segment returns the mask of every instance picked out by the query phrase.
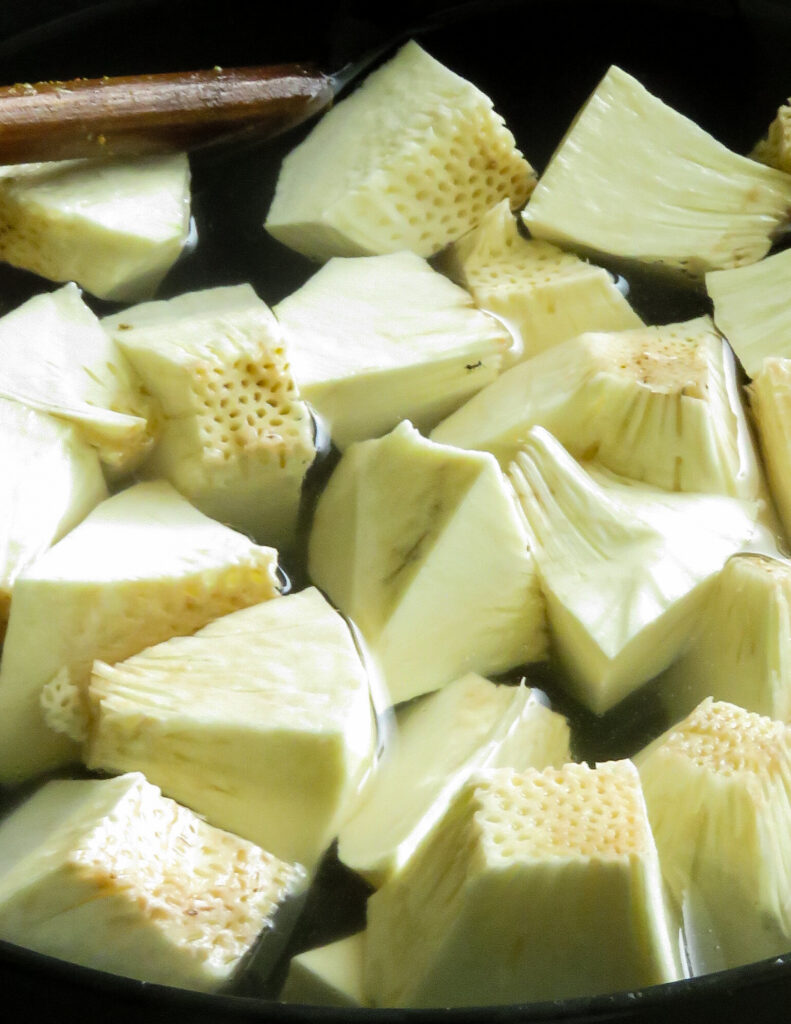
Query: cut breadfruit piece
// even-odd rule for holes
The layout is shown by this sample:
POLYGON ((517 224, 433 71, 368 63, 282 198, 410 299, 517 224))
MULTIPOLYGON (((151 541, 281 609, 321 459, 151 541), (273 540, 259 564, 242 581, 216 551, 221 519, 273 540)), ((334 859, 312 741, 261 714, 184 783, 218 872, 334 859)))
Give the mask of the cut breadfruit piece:
POLYGON ((791 359, 767 358, 748 389, 750 404, 757 427, 761 451, 770 487, 779 516, 787 535, 791 537, 791 359))
POLYGON ((106 300, 132 302, 151 296, 180 254, 188 238, 190 218, 190 175, 187 154, 112 160, 74 160, 0 167, 0 259, 54 281, 74 281, 90 293, 106 300))
POLYGON ((787 104, 779 107, 775 118, 770 125, 766 137, 757 144, 751 154, 753 158, 767 165, 791 174, 791 98, 787 104))
POLYGON ((617 473, 664 489, 725 494, 745 499, 766 498, 766 486, 741 400, 733 356, 707 316, 685 322, 618 332, 590 332, 563 343, 507 371, 434 429, 432 439, 443 443, 491 451, 506 468, 531 428, 537 424, 552 433, 575 458, 593 459, 617 473))
POLYGON ((284 986, 279 997, 281 1002, 328 1006, 361 1006, 366 1004, 362 990, 363 958, 363 933, 357 933, 326 945, 310 949, 291 958, 284 986))
POLYGON ((393 58, 367 78, 361 87, 325 114, 307 138, 284 159, 265 226, 268 232, 285 244, 314 259, 380 254, 407 249, 427 258, 477 224, 485 212, 504 198, 515 209, 522 205, 535 185, 535 173, 515 146, 515 140, 485 94, 427 54, 418 44, 411 40, 393 58))
POLYGON ((248 284, 189 293, 169 300, 142 304, 105 319, 102 324, 122 349, 162 409, 163 421, 158 444, 143 470, 146 476, 167 479, 204 513, 279 549, 292 545, 304 476, 315 457, 314 426, 310 412, 296 390, 280 329, 271 311, 248 284))
POLYGON ((585 996, 677 980, 679 973, 668 930, 656 850, 647 819, 637 771, 629 761, 604 763, 593 769, 581 764, 519 773, 505 767, 472 777, 409 865, 369 899, 364 959, 364 992, 376 1006, 477 1006, 585 996))
POLYGON ((104 332, 98 319, 83 301, 78 288, 72 283, 52 293, 35 296, 0 319, 0 395, 75 423, 85 439, 96 446, 105 465, 115 475, 126 473, 135 468, 152 446, 156 423, 155 409, 119 348, 104 332))
POLYGON ((636 756, 664 877, 683 927, 689 961, 694 974, 720 970, 783 953, 791 947, 791 915, 788 898, 791 875, 784 839, 791 827, 791 730, 787 725, 730 704, 707 699, 686 718, 636 756))
POLYGON ((567 674, 566 682, 577 698, 593 712, 601 715, 668 666, 680 652, 709 594, 708 585, 729 557, 751 544, 756 536, 757 503, 720 496, 665 492, 599 472, 594 478, 543 428, 533 428, 508 473, 520 502, 545 597, 556 657, 567 674))
POLYGON ((719 573, 692 639, 681 658, 671 666, 661 682, 663 700, 673 722, 687 715, 706 697, 736 704, 748 710, 785 722, 791 722, 791 561, 757 554, 734 555, 719 573))
POLYGON ((497 320, 476 309, 468 293, 431 269, 427 262, 409 251, 379 256, 331 260, 295 293, 278 304, 274 311, 282 326, 296 383, 303 398, 319 413, 335 443, 341 450, 356 441, 383 435, 404 419, 410 419, 420 430, 427 431, 485 385, 495 379, 511 339, 497 320))
POLYGON ((18 576, 12 591, 11 611, 0 670, 0 781, 16 781, 79 758, 78 742, 85 731, 85 697, 93 659, 115 662, 172 636, 192 632, 218 616, 279 595, 276 550, 256 546, 247 538, 203 516, 165 482, 138 484, 102 502, 75 528, 18 576))
POLYGON ((545 655, 544 609, 526 534, 512 495, 493 456, 434 443, 424 438, 406 421, 383 438, 359 443, 346 450, 318 502, 309 540, 308 569, 311 578, 359 628, 383 676, 392 704, 442 687, 469 670, 489 675, 540 659, 545 655))
POLYGON ((518 770, 559 766, 571 760, 568 725, 562 716, 550 710, 533 690, 522 684, 517 686, 497 685, 471 672, 399 712, 394 750, 385 751, 361 797, 360 804, 339 833, 338 858, 378 887, 393 874, 401 871, 468 778, 477 770, 505 766, 518 770))
POLYGON ((204 991, 216 990, 231 980, 240 964, 256 943, 256 966, 271 968, 286 939, 306 885, 306 872, 298 865, 286 863, 251 843, 208 825, 191 811, 166 798, 138 772, 113 779, 49 781, 0 824, 0 938, 36 951, 93 968, 144 981, 204 991))
POLYGON ((642 322, 608 271, 541 239, 527 239, 520 232, 509 204, 505 199, 486 214, 479 225, 448 248, 442 256, 442 270, 468 290, 480 308, 496 315, 510 329, 514 343, 506 358, 506 364, 511 365, 586 331, 619 331, 641 326, 642 322))
POLYGON ((74 426, 11 401, 0 398, 0 433, 4 440, 0 448, 0 478, 3 482, 0 491, 0 641, 4 634, 10 606, 12 587, 17 576, 38 556, 80 522, 96 505, 107 497, 107 488, 96 451, 81 438, 74 426))
POLYGON ((166 793, 204 816, 212 823, 258 843, 279 856, 313 869, 347 813, 372 762, 377 740, 367 675, 348 626, 314 587, 219 618, 190 637, 175 637, 113 666, 95 662, 89 690, 91 721, 86 748, 87 766, 110 771, 140 770, 166 793))
POLYGON ((749 264, 761 259, 770 248, 774 234, 788 221, 791 208, 791 176, 728 150, 699 127, 649 93, 635 78, 613 65, 579 113, 537 185, 522 218, 532 235, 578 249, 667 266, 697 277, 710 270, 749 264))
POLYGON ((754 377, 760 372, 764 357, 791 357, 791 250, 785 250, 749 266, 711 272, 706 275, 706 287, 714 305, 714 318, 718 327, 727 338, 749 376, 754 377))

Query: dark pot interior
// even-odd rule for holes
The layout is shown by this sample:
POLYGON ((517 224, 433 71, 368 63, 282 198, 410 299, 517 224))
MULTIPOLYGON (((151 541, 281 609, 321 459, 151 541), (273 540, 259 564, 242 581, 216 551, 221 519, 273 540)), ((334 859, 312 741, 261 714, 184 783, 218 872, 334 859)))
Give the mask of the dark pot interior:
MULTIPOLYGON (((490 94, 529 160, 541 171, 575 112, 611 62, 623 66, 650 89, 737 151, 748 152, 790 92, 791 6, 786 0, 610 0, 594 4, 580 0, 530 0, 449 5, 426 1, 384 6, 351 2, 327 2, 320 7, 224 4, 202 0, 25 0, 8 0, 0 15, 0 83, 311 60, 332 71, 409 27, 429 27, 420 36, 429 51, 490 94)), ((121 979, 60 962, 0 943, 0 986, 8 1011, 30 1019, 69 1022, 105 1015, 114 1022, 361 1021, 509 1022, 709 1021, 786 1020, 791 999, 791 955, 741 969, 639 992, 541 1005, 446 1011, 358 1011, 285 1006, 266 999, 250 979, 237 995, 205 996, 121 979)), ((173 270, 163 286, 163 296, 197 288, 250 281, 264 300, 274 303, 304 281, 313 267, 273 241, 261 229, 282 156, 300 135, 300 130, 226 160, 198 158, 194 164, 195 214, 201 241, 173 270)), ((347 878, 341 891, 334 884, 339 869, 328 861, 316 901, 294 939, 295 947, 319 944, 362 922, 365 890, 347 878)), ((632 295, 643 316, 661 323, 707 311, 705 296, 644 287, 635 279, 632 295)), ((593 723, 576 709, 578 727, 587 738, 587 756, 626 756, 640 745, 640 725, 593 723)), ((0 314, 46 287, 38 277, 0 266, 0 314)), ((14 798, 0 794, 0 809, 14 798)))

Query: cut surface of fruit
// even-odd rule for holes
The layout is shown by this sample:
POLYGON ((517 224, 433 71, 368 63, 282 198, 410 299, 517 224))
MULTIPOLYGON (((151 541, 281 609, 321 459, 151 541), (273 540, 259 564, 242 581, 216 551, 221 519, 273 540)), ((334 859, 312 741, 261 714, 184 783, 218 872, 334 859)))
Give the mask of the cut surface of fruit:
POLYGON ((533 425, 551 431, 576 459, 594 459, 614 472, 668 490, 717 493, 750 500, 768 497, 756 450, 741 401, 733 356, 707 316, 685 322, 618 332, 590 332, 563 343, 507 371, 434 429, 432 440, 493 452, 505 469, 533 425))
POLYGON ((439 688, 468 671, 495 673, 542 658, 545 652, 544 611, 525 531, 512 496, 492 455, 438 445, 424 438, 406 421, 383 438, 354 444, 343 455, 318 503, 309 540, 308 569, 311 578, 360 629, 383 674, 393 704, 439 688))
POLYGON ((602 714, 669 665, 682 648, 706 599, 708 584, 730 556, 750 545, 756 533, 757 504, 721 496, 665 492, 599 472, 594 476, 576 462, 551 435, 536 426, 508 472, 520 502, 545 597, 556 656, 568 675, 567 682, 579 700, 597 714, 602 714))
POLYGON ((297 861, 311 870, 332 840, 373 759, 376 738, 368 680, 347 624, 314 587, 219 618, 191 636, 178 637, 152 647, 113 667, 95 662, 89 692, 92 719, 86 749, 88 767, 114 771, 139 770, 168 793, 215 824, 248 838, 287 860, 297 861))
POLYGON ((683 655, 670 668, 662 680, 662 699, 674 721, 688 714, 706 697, 736 704, 747 710, 785 722, 791 722, 791 561, 762 555, 734 555, 719 573, 694 634, 683 655))
POLYGON ((731 704, 706 699, 686 718, 643 750, 636 758, 664 876, 682 923, 693 972, 700 973, 728 968, 785 952, 791 942, 791 916, 787 899, 791 871, 782 838, 791 826, 791 727, 731 704))
POLYGON ((314 1005, 347 1006, 358 1006, 365 1005, 362 987, 363 937, 361 932, 326 945, 308 950, 295 956, 290 960, 287 977, 279 998, 282 1002, 314 1005))
POLYGON ((83 301, 76 285, 69 284, 52 293, 37 295, 0 319, 0 395, 74 423, 87 441, 95 445, 108 469, 116 474, 132 471, 151 447, 156 426, 154 408, 117 345, 104 332, 97 318, 83 301))
POLYGON ((706 275, 706 288, 714 304, 714 317, 719 328, 726 337, 749 375, 754 378, 760 371, 765 357, 787 357, 791 355, 791 304, 787 301, 791 290, 791 249, 774 254, 750 266, 712 272, 706 275))
POLYGON ((768 253, 774 232, 787 222, 791 205, 791 176, 728 150, 699 127, 649 93, 635 78, 613 65, 583 107, 540 180, 522 216, 532 235, 579 249, 676 268, 697 277, 710 270, 753 263, 768 253))
POLYGON ((531 767, 559 766, 571 760, 568 725, 562 716, 550 710, 533 690, 525 686, 499 686, 472 672, 399 712, 394 750, 383 754, 361 796, 360 804, 339 833, 338 857, 377 887, 403 869, 470 775, 480 769, 503 766, 521 770, 531 767))
POLYGON ((485 212, 505 197, 514 209, 521 206, 536 183, 533 170, 516 148, 513 138, 485 94, 427 54, 418 44, 411 40, 391 60, 370 75, 358 89, 323 116, 311 134, 285 158, 265 226, 272 236, 310 257, 321 260, 334 256, 372 255, 407 249, 428 257, 478 223, 485 212))
POLYGON ((152 294, 179 255, 189 234, 190 206, 190 178, 187 154, 119 160, 76 160, 0 167, 0 259, 58 282, 73 281, 100 298, 116 301, 138 301, 152 294))
POLYGON ((261 935, 259 954, 273 962, 288 933, 285 920, 294 913, 290 903, 305 889, 306 875, 301 866, 286 863, 252 844, 204 823, 197 815, 166 798, 138 772, 114 779, 54 781, 43 786, 0 825, 0 938, 55 957, 143 981, 207 991, 215 990, 230 980, 243 957, 261 935))
POLYGON ((496 377, 509 341, 502 325, 476 308, 468 293, 434 271, 424 260, 409 251, 379 256, 331 260, 295 293, 278 304, 274 311, 282 326, 294 377, 302 397, 317 410, 338 447, 384 434, 406 418, 425 432, 496 377))
POLYGON ((165 482, 138 484, 102 502, 74 529, 17 577, 12 593, 11 611, 0 670, 0 781, 17 781, 79 757, 75 740, 84 730, 83 702, 93 659, 115 662, 174 635, 190 633, 216 617, 279 595, 276 550, 265 548, 202 515, 165 482), (42 703, 42 690, 55 680, 45 693, 46 716, 42 703))
POLYGON ((508 768, 485 771, 471 778, 408 867, 369 899, 364 959, 364 992, 376 1006, 475 1006, 592 995, 678 979, 664 911, 659 866, 636 770, 630 762, 610 762, 593 769, 581 764, 518 773, 508 768))
POLYGON ((271 311, 248 284, 189 293, 169 300, 145 303, 103 320, 104 327, 118 343, 162 408, 163 422, 158 444, 142 471, 149 477, 169 479, 179 491, 206 514, 262 541, 283 548, 292 544, 303 479, 315 456, 313 420, 294 383, 280 329, 271 311))
POLYGON ((100 502, 107 497, 107 488, 96 451, 81 438, 74 426, 11 401, 0 398, 0 478, 4 482, 0 491, 0 641, 4 633, 10 606, 12 586, 17 576, 38 556, 75 526, 100 502))
POLYGON ((486 214, 479 225, 448 248, 442 255, 441 267, 454 280, 468 289, 478 306, 500 318, 513 334, 513 346, 505 358, 506 365, 511 365, 586 331, 618 331, 641 326, 642 322, 608 272, 544 240, 528 239, 521 235, 509 204, 505 199, 486 214))

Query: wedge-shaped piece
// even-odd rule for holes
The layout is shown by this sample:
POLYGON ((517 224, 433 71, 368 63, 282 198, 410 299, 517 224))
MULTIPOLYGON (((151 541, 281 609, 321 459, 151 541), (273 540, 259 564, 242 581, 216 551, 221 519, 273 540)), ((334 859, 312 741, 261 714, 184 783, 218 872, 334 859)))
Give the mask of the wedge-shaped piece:
POLYGON ((504 200, 488 212, 477 227, 449 247, 442 257, 442 269, 469 291, 480 308, 495 314, 507 325, 513 336, 514 343, 505 360, 512 364, 586 331, 618 331, 641 326, 642 322, 608 272, 544 240, 524 238, 520 233, 508 202, 504 200))
POLYGON ((785 838, 791 827, 791 729, 786 725, 731 704, 706 699, 691 715, 649 746, 636 758, 664 876, 683 923, 690 962, 695 974, 722 969, 786 952, 791 944, 791 915, 788 898, 791 873, 785 838))
POLYGON ((138 772, 114 779, 49 782, 0 825, 0 938, 69 961, 145 981, 207 991, 225 984, 261 934, 260 960, 273 962, 288 933, 287 924, 307 880, 301 866, 288 864, 252 844, 207 824, 192 812, 166 798, 138 772))
POLYGON ((432 440, 493 452, 505 468, 534 424, 546 428, 577 458, 593 458, 615 472, 665 489, 718 493, 749 499, 765 495, 766 487, 739 393, 733 356, 707 316, 686 322, 626 331, 582 334, 509 370, 434 429, 432 440))
POLYGON ((267 543, 282 547, 291 545, 304 475, 315 457, 314 428, 310 412, 296 391, 277 320, 249 285, 201 291, 134 307, 103 321, 162 408, 163 421, 159 443, 143 470, 148 476, 167 479, 206 514, 267 543))
POLYGON ((363 933, 357 933, 324 946, 311 949, 295 956, 290 960, 287 977, 279 999, 284 1002, 314 1005, 347 1006, 366 1005, 362 989, 363 933))
POLYGON ((770 166, 791 174, 791 98, 789 104, 780 106, 775 118, 770 125, 765 139, 761 140, 753 150, 752 157, 770 166))
POLYGON ((220 615, 279 595, 276 550, 255 546, 249 539, 203 516, 165 482, 139 484, 104 501, 77 527, 18 576, 12 592, 11 612, 0 671, 0 781, 18 780, 76 758, 85 726, 83 703, 94 657, 111 663, 175 635, 190 633, 220 615))
POLYGON ((785 250, 750 266, 710 272, 706 276, 706 287, 714 305, 714 316, 718 327, 727 338, 749 375, 754 378, 760 371, 764 358, 769 356, 782 357, 791 356, 791 305, 788 298, 791 293, 791 250, 785 250))
POLYGON ((205 816, 212 823, 255 841, 282 857, 312 868, 332 840, 373 760, 375 729, 367 677, 347 624, 313 588, 219 618, 191 637, 178 637, 151 648, 113 667, 95 662, 90 687, 92 722, 86 750, 87 766, 115 771, 140 770, 167 793, 205 816))
POLYGON ((720 496, 672 493, 592 476, 569 456, 559 443, 542 428, 534 428, 508 472, 522 508, 546 600, 556 656, 569 675, 567 681, 577 698, 595 713, 602 714, 669 665, 679 653, 709 592, 706 585, 729 557, 751 543, 756 532, 757 504, 720 496))
POLYGON ((76 160, 0 167, 0 259, 59 282, 73 281, 100 298, 118 301, 138 301, 151 295, 179 255, 188 237, 190 214, 190 183, 188 158, 183 154, 119 160, 76 160))
POLYGON ((753 263, 768 252, 774 232, 788 220, 791 203, 791 176, 728 150, 698 126, 654 97, 634 78, 613 65, 584 106, 546 169, 523 215, 531 234, 573 247, 681 269, 696 277, 710 270, 753 263))
POLYGON ((5 630, 14 580, 33 560, 70 530, 107 496, 107 489, 97 454, 78 434, 74 426, 28 408, 21 404, 0 398, 0 479, 2 483, 0 490, 0 641, 5 630))
POLYGON ((361 87, 327 113, 307 138, 285 158, 265 226, 274 237, 308 256, 322 260, 335 256, 368 255, 408 249, 428 257, 475 225, 487 210, 506 197, 514 209, 522 205, 536 182, 533 170, 515 147, 514 140, 487 96, 427 54, 416 42, 409 42, 387 63, 368 77, 361 87))
POLYGON ((404 866, 469 777, 479 769, 507 766, 517 770, 561 765, 571 760, 568 726, 564 718, 548 708, 530 687, 496 685, 472 672, 398 713, 397 736, 393 750, 378 764, 353 815, 339 833, 338 857, 377 887, 404 866))
POLYGON ((353 442, 382 435, 407 418, 425 432, 496 377, 509 342, 507 331, 493 318, 475 308, 469 294, 430 268, 424 260, 408 251, 375 257, 332 260, 301 288, 274 308, 288 345, 293 373, 302 397, 313 406, 325 422, 336 445, 342 449, 353 442))
POLYGON ((96 446, 105 465, 114 473, 132 470, 152 446, 155 427, 154 412, 150 399, 143 394, 139 381, 117 346, 105 333, 96 317, 83 301, 76 286, 69 284, 53 293, 36 296, 0 319, 0 395, 76 423, 86 440, 96 446))
POLYGON ((681 658, 670 667, 662 682, 662 696, 674 722, 687 715, 706 697, 737 704, 746 709, 782 721, 791 722, 791 561, 755 554, 733 556, 719 573, 692 639, 681 658))
POLYGON ((672 951, 663 906, 659 866, 636 770, 629 761, 605 763, 593 769, 581 764, 519 773, 507 768, 484 772, 472 778, 406 869, 370 898, 365 943, 364 992, 376 1006, 447 1006, 501 1004, 591 995, 673 980, 679 976, 672 951))
POLYGON ((442 687, 465 672, 496 673, 545 656, 544 613, 527 536, 511 494, 492 455, 464 451, 427 441, 406 421, 383 438, 359 443, 347 450, 318 502, 309 542, 309 571, 311 578, 360 629, 381 670, 393 704, 442 687))
POLYGON ((791 536, 791 359, 767 358, 748 390, 750 405, 757 426, 761 451, 772 495, 787 536, 791 536))

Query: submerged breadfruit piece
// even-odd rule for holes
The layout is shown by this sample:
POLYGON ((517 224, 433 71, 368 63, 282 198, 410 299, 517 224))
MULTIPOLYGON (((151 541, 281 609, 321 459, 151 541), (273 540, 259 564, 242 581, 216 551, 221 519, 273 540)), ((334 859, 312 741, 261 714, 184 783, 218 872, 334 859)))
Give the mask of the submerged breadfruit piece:
POLYGON ((369 76, 362 86, 324 115, 310 135, 284 159, 265 227, 275 238, 310 257, 321 260, 334 256, 370 255, 408 249, 422 256, 430 256, 477 224, 485 212, 505 197, 514 209, 522 205, 536 183, 533 170, 516 148, 513 137, 485 94, 427 54, 418 44, 411 40, 393 58, 369 76))
POLYGON ((85 694, 93 660, 116 661, 170 637, 192 632, 220 615, 279 595, 276 550, 256 546, 246 537, 203 516, 165 482, 138 484, 102 502, 74 529, 17 577, 12 593, 11 611, 0 670, 0 781, 17 781, 77 758, 85 726, 85 694))
POLYGON ((708 595, 707 584, 729 557, 751 543, 756 533, 757 504, 723 496, 666 492, 599 472, 595 477, 571 458, 559 443, 542 428, 533 428, 508 472, 522 508, 545 597, 556 656, 568 675, 566 682, 578 699, 595 713, 602 714, 670 664, 682 648, 708 595))
POLYGON ((711 272, 706 275, 706 287, 714 305, 714 318, 718 327, 727 338, 747 373, 753 378, 759 373, 765 357, 791 357, 791 250, 785 250, 749 266, 711 272))
POLYGON ((791 944, 791 915, 788 898, 791 870, 784 840, 791 826, 791 730, 787 725, 730 704, 707 699, 690 714, 636 757, 664 877, 682 923, 690 965, 694 973, 716 971, 786 952, 791 944))
POLYGON ((492 455, 468 452, 427 441, 406 421, 382 438, 358 443, 346 451, 318 502, 309 540, 308 569, 311 578, 359 628, 384 677, 392 704, 442 687, 465 672, 496 673, 543 657, 545 652, 544 611, 525 531, 513 498, 492 455))
POLYGON ((39 555, 76 525, 108 494, 97 453, 79 435, 74 426, 11 401, 0 398, 0 481, 0 641, 4 633, 9 611, 12 586, 17 576, 39 555))
POLYGON ((506 358, 507 363, 513 364, 586 331, 618 331, 641 326, 642 322, 608 272, 542 239, 528 239, 521 235, 509 204, 504 200, 486 214, 479 225, 448 248, 442 257, 442 269, 468 290, 480 308, 497 315, 508 327, 513 336, 513 346, 506 358))
POLYGON ((468 782, 409 865, 369 899, 364 962, 364 992, 376 1006, 477 1006, 594 995, 678 979, 664 911, 659 866, 636 770, 629 761, 603 763, 594 769, 581 764, 519 773, 507 768, 482 772, 468 782))
POLYGON ((279 997, 280 1002, 328 1006, 359 1006, 366 1005, 362 989, 363 933, 357 933, 323 946, 310 949, 291 958, 285 982, 279 997))
POLYGON ((594 459, 616 473, 670 490, 718 493, 749 499, 765 496, 766 487, 742 403, 732 354, 707 316, 680 323, 618 332, 587 333, 565 342, 509 370, 435 428, 431 436, 435 441, 493 452, 505 468, 532 427, 538 425, 552 433, 575 458, 594 459))
POLYGON ((519 770, 561 765, 571 760, 567 720, 547 707, 533 690, 523 684, 516 686, 497 685, 471 672, 399 712, 394 750, 385 752, 361 797, 360 804, 339 833, 338 857, 377 887, 404 866, 471 774, 479 769, 506 766, 519 770))
POLYGON ((140 770, 164 792, 202 814, 211 823, 257 842, 277 855, 312 869, 335 835, 373 759, 375 730, 367 676, 347 624, 314 587, 216 619, 193 636, 177 637, 150 648, 112 667, 101 662, 94 663, 89 693, 91 720, 85 756, 88 767, 114 771, 140 770))
POLYGON ((167 479, 204 513, 268 544, 283 548, 292 544, 303 479, 315 456, 313 421, 295 386, 280 329, 271 311, 248 284, 189 293, 169 300, 145 303, 103 320, 104 327, 117 342, 161 406, 163 418, 159 442, 143 470, 147 476, 167 479))
POLYGON ((190 173, 186 153, 112 160, 74 160, 0 167, 0 259, 58 282, 74 281, 90 293, 107 300, 131 302, 150 296, 178 257, 188 237, 190 216, 190 173))
POLYGON ((791 174, 791 98, 787 104, 779 107, 775 118, 770 124, 766 138, 761 140, 755 147, 751 155, 754 159, 770 166, 791 174))
POLYGON ((682 656, 668 671, 662 682, 663 701, 674 721, 689 713, 707 696, 736 704, 748 710, 785 722, 791 722, 791 561, 757 554, 733 555, 718 575, 690 643, 682 656))
POLYGON ((191 811, 166 798, 138 772, 113 779, 50 781, 0 824, 0 938, 61 959, 143 981, 205 991, 215 990, 231 979, 244 956, 258 939, 255 961, 272 965, 284 942, 307 879, 301 866, 284 862, 251 843, 209 825, 191 811))
POLYGON ((83 301, 78 288, 71 283, 54 292, 35 296, 0 319, 0 396, 20 401, 31 407, 73 422, 86 440, 95 445, 107 469, 116 475, 133 470, 151 447, 156 426, 156 414, 149 397, 144 394, 140 382, 116 344, 104 332, 98 319, 83 301))
POLYGON ((788 220, 791 207, 791 176, 732 152, 684 116, 671 109, 620 68, 612 66, 580 112, 540 180, 522 217, 533 235, 577 248, 680 269, 696 277, 710 270, 753 263, 768 252, 775 232, 788 220))
POLYGON ((282 326, 296 383, 303 398, 318 412, 338 447, 386 433, 404 419, 410 419, 420 430, 428 430, 496 376, 509 343, 507 332, 495 319, 476 309, 469 294, 433 270, 423 259, 408 251, 379 256, 331 260, 295 293, 278 304, 274 311, 282 326))
POLYGON ((757 427, 761 452, 774 502, 787 535, 791 537, 791 359, 777 358, 767 358, 748 389, 750 405, 757 427))

